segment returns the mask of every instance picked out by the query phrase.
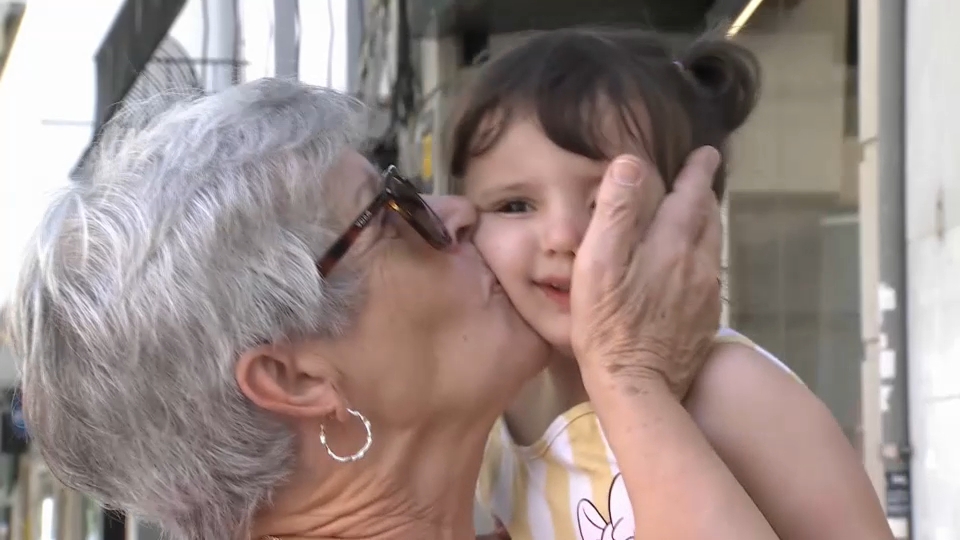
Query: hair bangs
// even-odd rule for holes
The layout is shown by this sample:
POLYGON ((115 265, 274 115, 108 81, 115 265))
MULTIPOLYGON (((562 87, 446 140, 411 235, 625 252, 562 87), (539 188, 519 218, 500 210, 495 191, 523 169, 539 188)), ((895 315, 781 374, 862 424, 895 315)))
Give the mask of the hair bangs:
MULTIPOLYGON (((454 115, 449 146, 449 172, 457 182, 463 176, 471 159, 484 155, 500 142, 511 125, 520 120, 534 120, 552 143, 563 150, 595 160, 609 160, 624 152, 647 156, 656 166, 669 189, 690 151, 707 144, 716 147, 726 159, 726 142, 731 133, 743 124, 756 104, 759 86, 759 66, 755 57, 745 48, 729 40, 707 36, 688 44, 678 52, 664 36, 640 31, 608 29, 563 29, 535 34, 485 65, 460 104, 460 115, 454 115)), ((714 192, 721 198, 725 188, 726 170, 723 162, 714 177, 714 192)))
POLYGON ((634 85, 617 77, 609 77, 599 81, 600 73, 592 77, 532 77, 516 88, 503 88, 499 95, 491 97, 483 107, 476 107, 471 112, 472 118, 463 117, 458 127, 471 133, 470 137, 453 137, 467 146, 455 154, 468 158, 480 157, 496 146, 512 123, 523 120, 534 120, 550 141, 563 150, 594 160, 609 160, 626 151, 652 152, 646 126, 650 123, 645 104, 647 97, 634 85))

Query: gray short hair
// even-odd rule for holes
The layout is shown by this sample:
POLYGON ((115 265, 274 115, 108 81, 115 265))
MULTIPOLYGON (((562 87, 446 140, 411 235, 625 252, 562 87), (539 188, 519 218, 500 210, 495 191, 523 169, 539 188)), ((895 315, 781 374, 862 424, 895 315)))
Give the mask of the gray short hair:
POLYGON ((26 254, 18 286, 11 303, 10 330, 15 351, 22 360, 25 409, 30 436, 57 477, 67 485, 158 523, 176 537, 207 540, 245 538, 253 515, 290 471, 295 456, 291 432, 240 394, 233 371, 239 352, 262 341, 306 335, 334 335, 344 330, 358 302, 358 277, 342 282, 320 281, 314 261, 344 224, 332 225, 322 175, 343 150, 356 145, 363 132, 363 110, 356 100, 332 91, 279 80, 265 79, 178 104, 135 130, 128 125, 107 141, 88 182, 72 185, 53 202, 26 254))

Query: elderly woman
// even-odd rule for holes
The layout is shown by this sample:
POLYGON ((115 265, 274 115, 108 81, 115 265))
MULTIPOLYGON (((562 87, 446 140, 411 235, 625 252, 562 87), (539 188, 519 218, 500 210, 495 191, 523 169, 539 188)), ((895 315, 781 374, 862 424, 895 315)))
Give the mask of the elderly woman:
MULTIPOLYGON (((472 500, 486 435, 523 382, 543 367, 547 348, 515 312, 470 240, 475 210, 460 198, 423 199, 393 168, 380 175, 354 149, 362 136, 362 109, 352 100, 334 92, 276 80, 260 80, 176 107, 106 144, 89 184, 73 185, 53 203, 28 251, 9 315, 11 340, 24 363, 23 386, 28 428, 51 469, 65 484, 159 523, 176 538, 220 540, 259 538, 472 538, 472 500)), ((650 196, 636 160, 615 161, 598 195, 597 215, 577 260, 572 301, 574 344, 590 391, 605 395, 596 408, 620 462, 631 499, 648 510, 642 529, 659 538, 773 538, 769 527, 680 406, 679 397, 702 362, 718 323, 719 222, 708 186, 717 153, 701 152, 652 220, 660 195, 650 196), (640 296, 651 309, 620 309, 640 296)))

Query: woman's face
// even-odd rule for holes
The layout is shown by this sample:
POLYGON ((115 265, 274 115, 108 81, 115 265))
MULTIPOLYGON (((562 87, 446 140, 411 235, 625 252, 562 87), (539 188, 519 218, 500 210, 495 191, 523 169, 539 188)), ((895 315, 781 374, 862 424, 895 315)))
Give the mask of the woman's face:
MULTIPOLYGON (((477 212, 466 199, 458 197, 424 197, 456 240, 445 252, 434 249, 396 213, 387 209, 368 226, 348 253, 342 267, 336 266, 331 273, 360 270, 364 278, 366 295, 354 327, 335 347, 343 354, 336 366, 345 373, 343 392, 359 410, 390 417, 390 422, 416 422, 449 414, 455 420, 483 411, 498 415, 524 382, 543 367, 548 347, 520 317, 471 240, 477 223, 477 212)), ((332 195, 343 199, 341 223, 349 223, 373 198, 380 189, 380 176, 364 158, 352 152, 344 156, 328 174, 328 181, 335 183, 332 195)))
POLYGON ((480 215, 475 243, 524 319, 555 348, 570 353, 569 289, 574 258, 591 218, 596 193, 607 163, 586 158, 559 148, 549 140, 535 121, 520 119, 509 126, 497 144, 485 154, 470 160, 464 174, 466 195, 479 209, 480 215))

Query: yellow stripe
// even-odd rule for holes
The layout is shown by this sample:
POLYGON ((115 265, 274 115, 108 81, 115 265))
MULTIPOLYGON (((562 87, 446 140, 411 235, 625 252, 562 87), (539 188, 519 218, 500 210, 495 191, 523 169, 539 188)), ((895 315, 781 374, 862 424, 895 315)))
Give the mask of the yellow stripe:
POLYGON ((580 417, 575 419, 568 425, 567 432, 569 439, 575 468, 585 474, 589 476, 591 485, 591 498, 598 511, 609 520, 609 491, 614 476, 602 441, 599 422, 594 414, 583 415, 579 410, 580 417))
POLYGON ((720 343, 731 343, 740 344, 752 348, 757 348, 756 344, 744 336, 737 334, 729 334, 725 335, 715 337, 715 342, 720 343))
MULTIPOLYGON (((551 445, 560 443, 555 440, 558 431, 550 428, 543 438, 530 447, 523 449, 515 448, 510 440, 504 437, 499 422, 487 450, 489 455, 485 456, 484 473, 478 486, 478 495, 486 502, 492 502, 500 476, 503 452, 511 452, 515 461, 514 473, 510 479, 513 496, 511 521, 505 524, 513 540, 534 540, 529 514, 528 501, 530 486, 529 459, 537 460, 545 469, 545 491, 534 495, 545 497, 549 508, 554 535, 552 540, 572 540, 577 538, 576 525, 577 517, 571 503, 572 490, 571 471, 584 476, 589 482, 590 493, 575 493, 573 497, 588 497, 605 519, 610 520, 609 496, 615 465, 607 454, 599 422, 589 403, 582 403, 562 414, 558 423, 566 435, 573 463, 568 464, 561 460, 551 445)), ((715 342, 741 344, 763 353, 755 343, 745 336, 731 332, 717 337, 715 342)), ((794 379, 801 380, 788 369, 794 379)))
POLYGON ((506 524, 507 528, 512 540, 533 540, 533 535, 529 520, 527 497, 529 486, 529 472, 525 462, 520 456, 516 456, 515 473, 513 479, 513 513, 510 524, 506 524))
POLYGON ((546 468, 545 494, 547 503, 550 509, 551 518, 555 539, 573 539, 577 538, 574 528, 574 522, 575 516, 570 516, 570 480, 569 473, 564 465, 551 453, 546 453, 543 461, 546 468))

